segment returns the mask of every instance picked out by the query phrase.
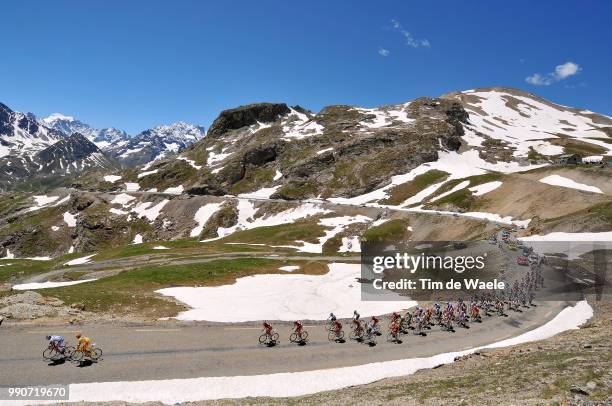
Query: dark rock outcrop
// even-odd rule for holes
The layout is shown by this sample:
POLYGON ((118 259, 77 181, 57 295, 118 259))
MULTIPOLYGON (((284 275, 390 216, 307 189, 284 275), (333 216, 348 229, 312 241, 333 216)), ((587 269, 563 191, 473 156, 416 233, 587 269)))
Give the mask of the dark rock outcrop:
POLYGON ((216 137, 221 135, 230 130, 237 129, 255 124, 258 122, 263 123, 269 123, 277 120, 279 116, 290 112, 289 107, 283 103, 257 103, 223 111, 210 127, 208 132, 208 136, 216 137))

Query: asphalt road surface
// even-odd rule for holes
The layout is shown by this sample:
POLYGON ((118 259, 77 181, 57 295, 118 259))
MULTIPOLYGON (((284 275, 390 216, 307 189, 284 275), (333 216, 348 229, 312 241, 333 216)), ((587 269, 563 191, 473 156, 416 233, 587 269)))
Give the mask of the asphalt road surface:
MULTIPOLYGON (((289 343, 290 323, 275 324, 275 328, 280 334, 280 344, 274 347, 268 347, 257 344, 261 330, 260 323, 224 324, 170 322, 147 325, 99 325, 40 327, 23 325, 12 325, 0 327, 0 386, 17 385, 38 385, 86 382, 125 381, 217 376, 249 375, 301 371, 359 365, 374 362, 425 356, 475 347, 515 336, 538 327, 554 317, 568 302, 542 302, 522 313, 510 312, 508 317, 485 317, 483 323, 471 323, 469 330, 457 326, 455 333, 445 332, 434 326, 425 336, 405 335, 401 344, 391 343, 385 340, 388 321, 385 317, 381 321, 383 336, 379 337, 377 346, 370 346, 349 340, 344 343, 329 342, 323 325, 306 323, 306 330, 310 333, 309 342, 303 346, 289 343), (74 332, 79 330, 94 340, 104 351, 103 358, 97 363, 82 367, 69 362, 52 366, 42 359, 42 352, 46 345, 45 334, 63 334, 70 345, 75 343, 74 332)), ((349 327, 345 321, 345 329, 347 336, 349 327)))

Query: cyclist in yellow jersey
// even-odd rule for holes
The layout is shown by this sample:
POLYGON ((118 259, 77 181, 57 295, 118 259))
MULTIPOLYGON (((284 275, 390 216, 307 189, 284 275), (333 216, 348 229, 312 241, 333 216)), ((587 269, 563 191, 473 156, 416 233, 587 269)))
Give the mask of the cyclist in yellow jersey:
POLYGON ((90 352, 91 340, 87 337, 82 336, 80 332, 76 334, 77 342, 77 346, 76 350, 78 351, 80 350, 84 352, 82 353, 89 354, 90 352))

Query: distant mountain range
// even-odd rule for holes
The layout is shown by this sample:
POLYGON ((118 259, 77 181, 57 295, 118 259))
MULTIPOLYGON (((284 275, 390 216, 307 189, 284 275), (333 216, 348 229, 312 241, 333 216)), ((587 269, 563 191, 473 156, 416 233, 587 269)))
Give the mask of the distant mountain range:
POLYGON ((177 153, 204 136, 205 132, 203 127, 180 122, 169 125, 161 125, 132 136, 121 130, 114 128, 97 129, 72 117, 57 112, 41 120, 31 113, 16 112, 0 102, 0 191, 24 185, 23 181, 44 177, 52 177, 59 178, 81 174, 85 171, 95 169, 127 168, 148 163, 156 159, 177 153))

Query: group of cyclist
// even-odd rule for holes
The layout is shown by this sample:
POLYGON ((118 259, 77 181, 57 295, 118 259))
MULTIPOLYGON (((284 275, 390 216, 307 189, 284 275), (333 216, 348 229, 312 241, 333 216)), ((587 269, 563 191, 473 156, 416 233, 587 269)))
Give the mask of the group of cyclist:
MULTIPOLYGON (((71 355, 67 349, 67 345, 64 337, 60 335, 47 335, 46 339, 48 342, 48 349, 52 350, 61 357, 64 358, 71 356, 71 355)), ((91 349, 92 343, 91 339, 85 336, 84 336, 79 332, 75 334, 77 341, 77 345, 74 352, 79 352, 86 356, 91 356, 91 349)))
MULTIPOLYGON (((436 301, 430 306, 417 305, 411 313, 410 309, 404 313, 394 312, 388 316, 389 320, 387 341, 399 342, 401 336, 411 331, 416 335, 425 335, 424 330, 428 330, 437 325, 444 331, 454 332, 454 324, 469 329, 469 322, 482 322, 484 316, 490 317, 496 314, 500 316, 507 316, 506 311, 522 312, 522 308, 532 307, 536 290, 544 286, 544 280, 540 268, 533 267, 521 278, 507 285, 504 291, 488 292, 472 296, 466 301, 460 298, 456 301, 448 300, 444 303, 436 301)), ((350 324, 351 328, 350 339, 375 344, 376 337, 381 335, 379 324, 381 320, 375 316, 366 321, 362 320, 360 314, 355 310, 350 324)), ((326 329, 330 341, 342 341, 344 337, 343 326, 334 313, 330 313, 327 319, 326 329)), ((266 342, 277 342, 271 338, 278 335, 268 321, 263 323, 265 336, 269 338, 266 342)), ((307 336, 300 321, 295 321, 292 334, 297 333, 298 337, 307 336)))

